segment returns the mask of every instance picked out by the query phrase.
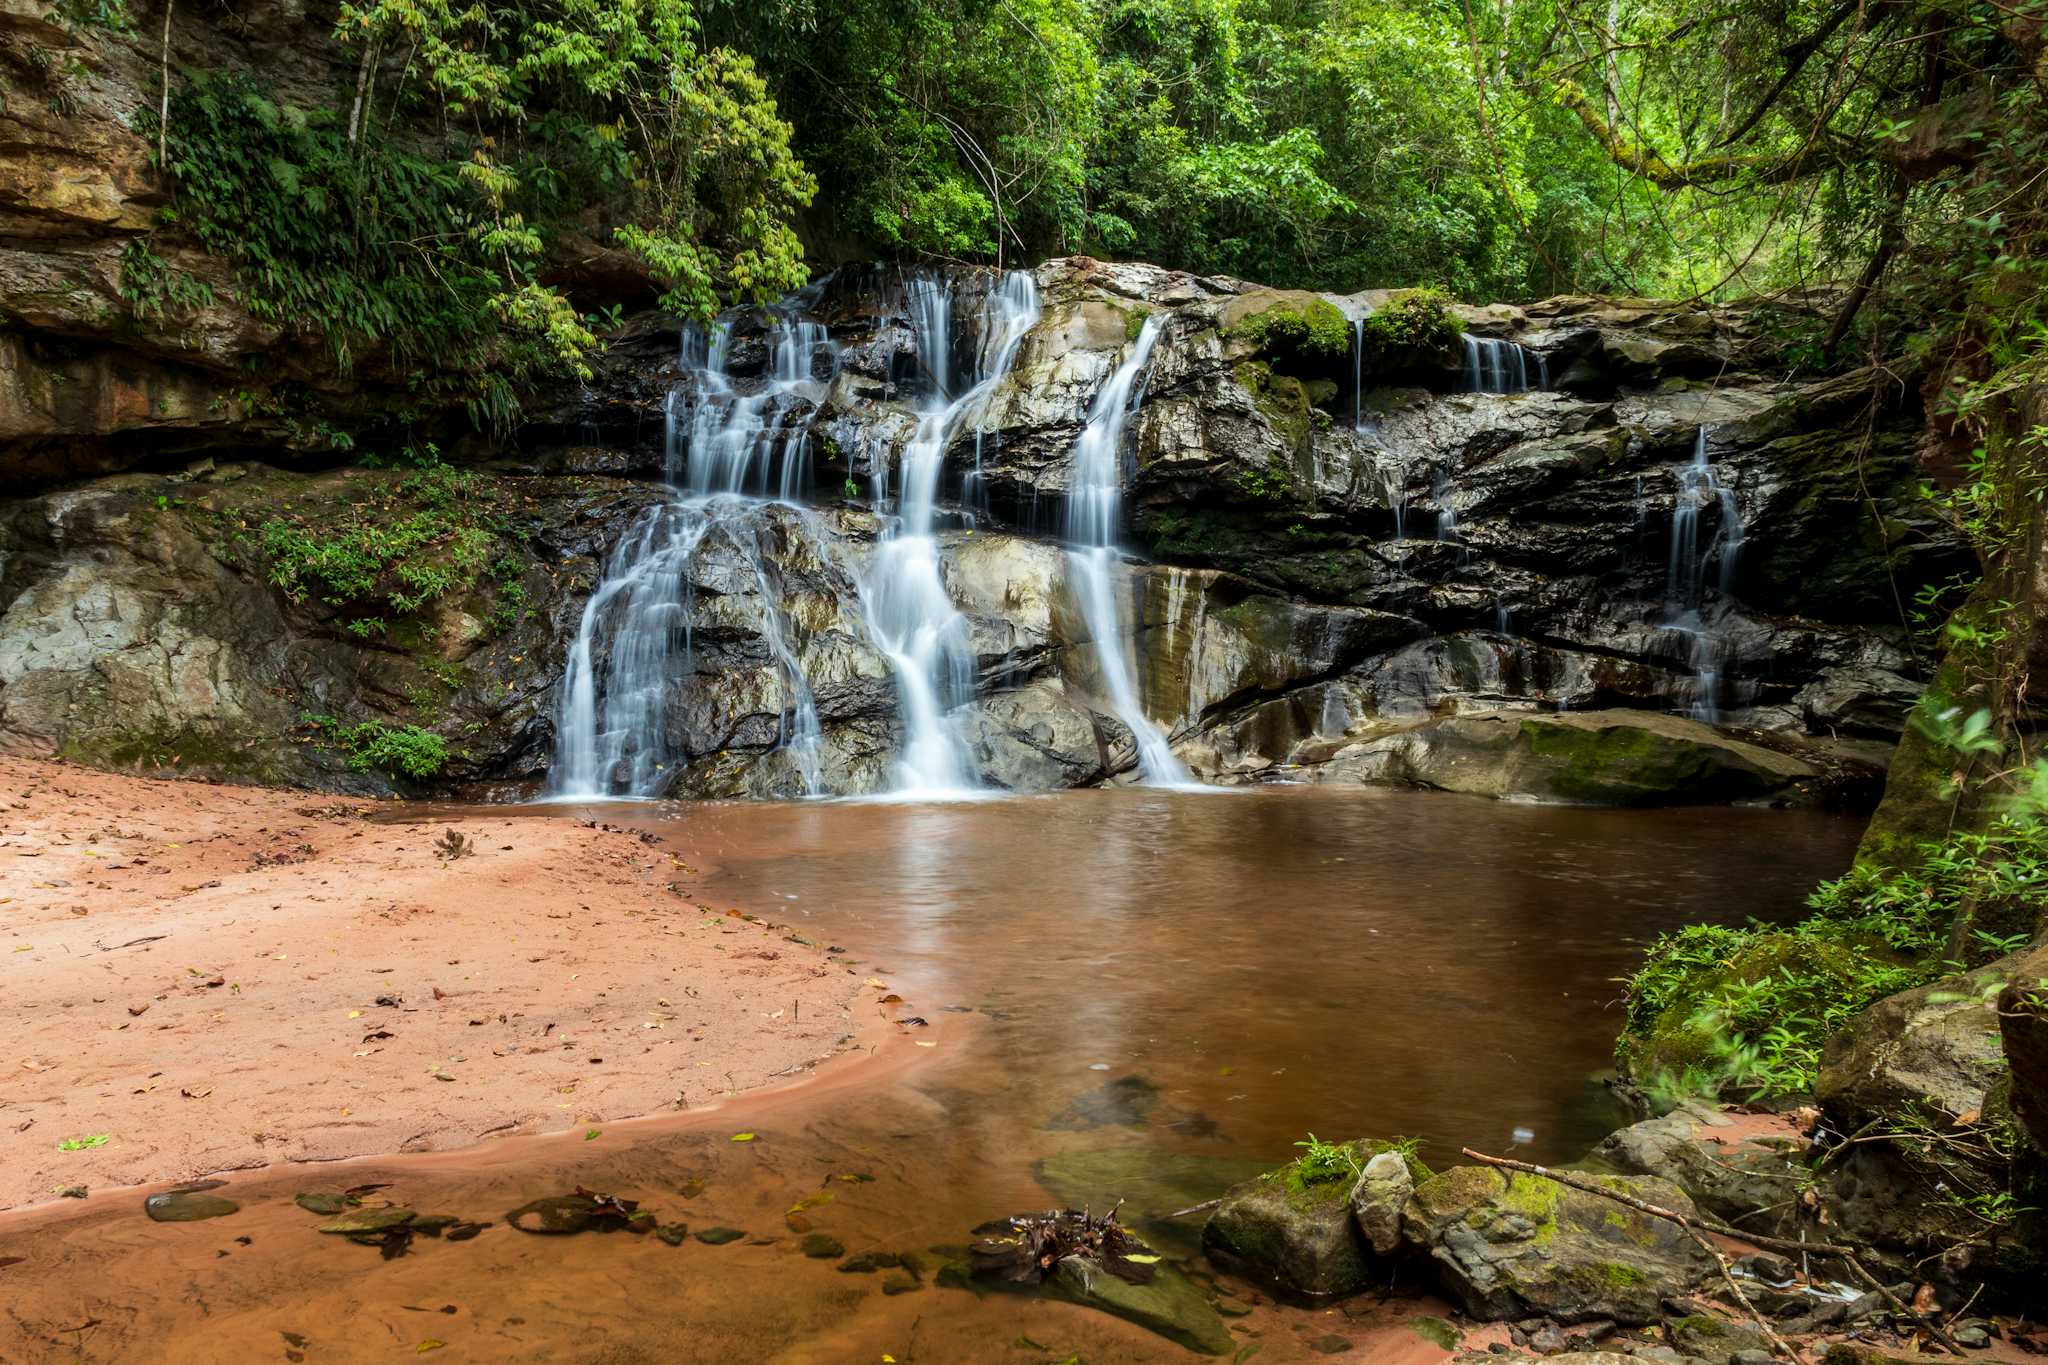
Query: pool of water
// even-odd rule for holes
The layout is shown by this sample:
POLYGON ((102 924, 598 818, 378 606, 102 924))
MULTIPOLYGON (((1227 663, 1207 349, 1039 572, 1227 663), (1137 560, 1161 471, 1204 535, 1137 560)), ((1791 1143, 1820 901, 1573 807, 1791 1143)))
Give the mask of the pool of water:
MULTIPOLYGON (((1688 922, 1790 918, 1814 882, 1846 868, 1859 826, 1822 813, 1737 810, 1607 812, 1362 789, 1276 788, 1221 795, 1112 790, 950 805, 826 803, 644 806, 602 812, 704 860, 701 900, 752 909, 810 939, 845 947, 864 986, 856 1017, 880 1033, 883 1057, 833 1063, 813 1085, 703 1113, 456 1153, 250 1175, 231 1184, 243 1212, 211 1223, 152 1225, 133 1201, 0 1225, 0 1252, 33 1257, 5 1271, 14 1304, 0 1331, 0 1359, 67 1359, 384 1358, 428 1348, 437 1359, 610 1360, 1171 1360, 1185 1353, 1124 1324, 1070 1306, 927 1287, 901 1294, 798 1252, 799 1234, 824 1231, 853 1252, 957 1245, 982 1220, 1057 1203, 1115 1204, 1172 1253, 1193 1256, 1199 1218, 1161 1218, 1290 1153, 1302 1136, 1411 1135, 1442 1165, 1464 1145, 1546 1161, 1574 1158, 1619 1119, 1598 1080, 1620 1021, 1620 981, 1655 934, 1688 922), (502 1221, 479 1238, 381 1262, 374 1251, 316 1236, 292 1193, 374 1180, 411 1206, 502 1221), (666 1220, 744 1228, 748 1238, 720 1247, 625 1236, 529 1237, 502 1227, 503 1210, 580 1184, 640 1199, 666 1220)), ((1362 1302, 1327 1314, 1262 1306, 1238 1326, 1269 1360, 1307 1357, 1310 1337, 1349 1332, 1356 1359, 1393 1357, 1362 1302)))

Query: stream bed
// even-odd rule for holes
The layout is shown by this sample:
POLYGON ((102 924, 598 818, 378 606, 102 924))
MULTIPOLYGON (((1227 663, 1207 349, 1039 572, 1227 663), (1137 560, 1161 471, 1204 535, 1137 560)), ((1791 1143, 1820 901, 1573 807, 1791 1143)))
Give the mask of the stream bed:
MULTIPOLYGON (((690 893, 709 907, 740 906, 847 953, 864 986, 855 1021, 881 1037, 874 1059, 833 1061, 810 1083, 677 1115, 448 1153, 249 1172, 226 1186, 241 1212, 203 1223, 151 1223, 130 1194, 0 1222, 0 1252, 34 1257, 9 1269, 0 1358, 15 1359, 740 1361, 1174 1360, 1188 1353, 1133 1326, 1067 1304, 938 1286, 939 1253, 986 1219, 1061 1204, 1124 1205, 1124 1217, 1210 1284, 1197 1250, 1200 1218, 1160 1219, 1290 1155, 1301 1137, 1414 1136, 1439 1167, 1467 1146, 1549 1162, 1574 1158, 1623 1118, 1598 1081, 1620 1022, 1620 983, 1653 935, 1689 922, 1792 918, 1815 882, 1847 868, 1860 824, 1823 813, 1733 809, 1619 813, 1367 789, 1267 788, 1207 793, 1117 789, 933 805, 829 801, 543 808, 533 818, 595 817, 651 832, 707 869, 690 893), (293 1194, 371 1182, 409 1207, 495 1223, 468 1242, 421 1241, 397 1260, 316 1232, 293 1194), (680 1246, 628 1233, 532 1237, 504 1226, 505 1210, 581 1186, 631 1199, 693 1232, 680 1246), (816 1235, 858 1253, 912 1253, 919 1272, 851 1270, 803 1251, 816 1235), (717 1226, 747 1234, 715 1246, 694 1235, 717 1226)), ((1374 1294, 1327 1310, 1283 1309, 1230 1281, 1236 1335, 1268 1360, 1442 1358, 1407 1328, 1380 1321, 1374 1294)), ((693 1107, 716 1083, 680 1078, 693 1107)))

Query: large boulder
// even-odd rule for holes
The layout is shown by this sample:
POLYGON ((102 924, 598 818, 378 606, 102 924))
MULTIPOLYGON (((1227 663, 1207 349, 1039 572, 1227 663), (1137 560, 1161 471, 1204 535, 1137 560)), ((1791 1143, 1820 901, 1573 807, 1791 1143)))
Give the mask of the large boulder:
MULTIPOLYGON (((1428 1247, 1442 1284, 1473 1316, 1496 1320, 1548 1316, 1566 1323, 1604 1318, 1632 1326, 1658 1320, 1663 1298, 1688 1292, 1714 1267, 1708 1254, 1675 1224, 1640 1213, 1626 1204, 1587 1193, 1541 1176, 1476 1166, 1454 1168, 1418 1186, 1403 1215, 1407 1239, 1428 1247)), ((1695 1212, 1691 1201, 1674 1184, 1652 1177, 1592 1176, 1615 1190, 1686 1215, 1695 1212)))
POLYGON ((1989 1095, 2007 1075, 1995 995, 2012 974, 2017 960, 2009 957, 1969 973, 1889 996, 1863 1011, 1825 1045, 1815 1094, 1829 1115, 1844 1132, 1875 1122, 1894 1129, 1934 1124, 1944 1128, 1962 1116, 1981 1117, 1989 1095))
POLYGON ((2037 1152, 2048 1158, 2048 946, 2020 955, 1998 1001, 2002 1043, 2012 1080, 2010 1107, 2031 1138, 2037 1152))
POLYGON ((1610 1134, 1595 1148, 1594 1158, 1623 1174, 1660 1177, 1680 1187, 1699 1208, 1730 1224, 1767 1235, 1797 1236, 1801 1207, 1794 1197, 1810 1178, 1805 1141, 1790 1131, 1764 1132, 1737 1130, 1728 1118, 1715 1111, 1686 1104, 1666 1115, 1645 1120, 1610 1134))

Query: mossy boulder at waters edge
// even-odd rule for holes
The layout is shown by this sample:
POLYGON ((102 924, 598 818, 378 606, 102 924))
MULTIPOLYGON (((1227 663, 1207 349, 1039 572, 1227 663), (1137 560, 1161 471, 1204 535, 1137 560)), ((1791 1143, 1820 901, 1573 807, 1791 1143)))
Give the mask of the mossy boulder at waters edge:
POLYGON ((1645 711, 1605 711, 1552 714, 1502 713, 1453 717, 1399 729, 1339 750, 1324 781, 1342 774, 1363 782, 1417 786, 1486 796, 1614 806, 1648 806, 1795 799, 1821 775, 1816 767, 1800 759, 1720 734, 1713 728, 1688 719, 1645 711))
MULTIPOLYGON (((1472 1166, 1454 1168, 1419 1185, 1402 1218, 1407 1238, 1428 1247, 1442 1285, 1475 1317, 1497 1320, 1547 1315, 1565 1323, 1607 1317, 1628 1326, 1657 1321, 1663 1297, 1686 1293, 1714 1269, 1708 1254, 1678 1227, 1615 1201, 1570 1188, 1546 1177, 1472 1166)), ((1600 1176, 1601 1183, 1660 1207, 1691 1215, 1695 1207, 1682 1191, 1664 1180, 1648 1177, 1600 1176)))
MULTIPOLYGON (((1367 1284, 1376 1257, 1354 1218, 1351 1197, 1361 1171, 1378 1154, 1392 1149, 1385 1144, 1363 1139, 1344 1146, 1353 1164, 1329 1178, 1315 1179, 1317 1173, 1303 1161, 1293 1162, 1236 1186, 1226 1194, 1203 1230, 1203 1246, 1212 1258, 1296 1300, 1314 1302, 1352 1293, 1367 1284)), ((1431 1172, 1418 1161, 1408 1157, 1412 1178, 1426 1181, 1431 1172)))

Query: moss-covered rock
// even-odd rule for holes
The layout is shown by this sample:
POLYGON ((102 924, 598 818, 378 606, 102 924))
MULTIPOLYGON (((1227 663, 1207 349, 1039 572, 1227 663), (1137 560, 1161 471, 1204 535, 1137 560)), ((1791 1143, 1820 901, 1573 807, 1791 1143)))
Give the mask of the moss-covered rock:
MULTIPOLYGON (((1454 1168, 1418 1186, 1403 1216, 1407 1238, 1428 1248, 1443 1285, 1473 1316, 1499 1320, 1541 1315, 1568 1322, 1607 1318, 1628 1325, 1657 1320, 1664 1296, 1685 1293, 1713 1269, 1710 1257, 1678 1227, 1620 1203, 1577 1190, 1548 1178, 1475 1166, 1454 1168)), ((1692 1202, 1671 1183, 1650 1177, 1594 1176, 1618 1191, 1682 1213, 1693 1213, 1692 1202)))
POLYGON ((1615 806, 1650 806, 1772 799, 1794 795, 1819 777, 1819 769, 1797 758, 1731 738, 1695 721, 1648 711, 1607 711, 1554 714, 1498 714, 1463 716, 1407 727, 1365 740, 1336 756, 1338 764, 1362 781, 1404 784, 1483 795, 1615 806))
POLYGON ((1429 1167, 1397 1144, 1364 1139, 1340 1145, 1336 1155, 1319 1160, 1311 1154, 1230 1189, 1203 1229, 1203 1246, 1212 1258, 1299 1301, 1321 1301, 1354 1292, 1367 1282, 1374 1256, 1353 1216, 1351 1195, 1364 1168, 1381 1153, 1398 1156, 1410 1169, 1411 1181, 1428 1179, 1429 1167))

